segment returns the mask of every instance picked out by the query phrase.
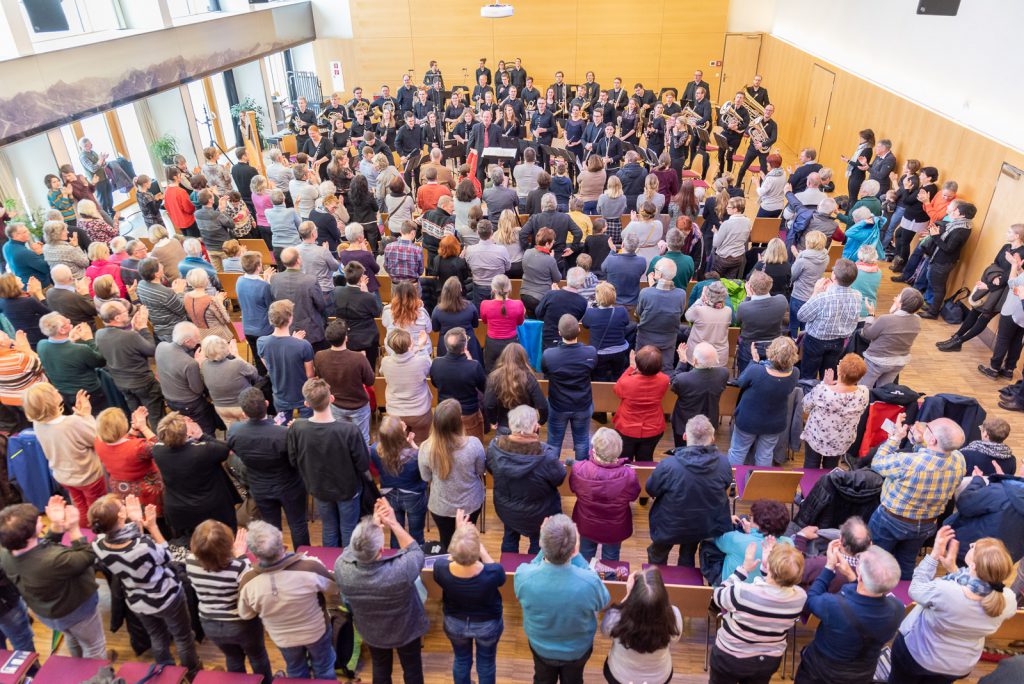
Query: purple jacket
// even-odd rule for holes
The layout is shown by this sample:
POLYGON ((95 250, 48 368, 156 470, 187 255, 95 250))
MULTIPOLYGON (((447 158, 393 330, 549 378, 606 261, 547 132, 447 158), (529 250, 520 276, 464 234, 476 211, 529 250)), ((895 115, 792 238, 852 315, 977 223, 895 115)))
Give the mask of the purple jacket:
POLYGON ((578 497, 571 517, 577 526, 580 535, 601 544, 617 544, 630 537, 633 530, 630 503, 638 498, 641 488, 635 472, 627 463, 627 459, 618 459, 615 463, 605 464, 593 459, 573 462, 569 475, 570 490, 578 497))

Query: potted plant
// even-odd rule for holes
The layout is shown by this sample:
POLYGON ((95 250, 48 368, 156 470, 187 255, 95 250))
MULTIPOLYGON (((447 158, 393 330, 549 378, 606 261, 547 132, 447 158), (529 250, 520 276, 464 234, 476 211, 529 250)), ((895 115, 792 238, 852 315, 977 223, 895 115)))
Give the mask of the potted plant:
POLYGON ((174 165, 174 158, 178 153, 177 141, 173 135, 166 133, 154 141, 150 146, 153 153, 156 156, 166 165, 174 165))
POLYGON ((255 113, 256 129, 262 145, 264 143, 264 122, 265 112, 263 108, 257 104, 253 98, 246 97, 237 104, 231 106, 230 112, 236 127, 238 126, 243 112, 251 111, 255 113))

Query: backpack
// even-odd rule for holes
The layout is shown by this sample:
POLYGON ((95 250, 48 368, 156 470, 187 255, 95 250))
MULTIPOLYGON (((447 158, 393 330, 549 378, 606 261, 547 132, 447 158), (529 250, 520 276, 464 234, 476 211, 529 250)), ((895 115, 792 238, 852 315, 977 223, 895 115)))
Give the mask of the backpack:
POLYGON ((58 483, 54 480, 41 446, 33 429, 29 428, 9 437, 7 448, 7 464, 8 474, 12 481, 16 482, 26 501, 33 504, 40 510, 44 509, 50 497, 61 489, 58 483))
POLYGON ((362 643, 361 637, 354 627, 352 615, 344 606, 328 610, 333 641, 336 654, 335 669, 338 674, 350 679, 355 679, 359 665, 362 643))

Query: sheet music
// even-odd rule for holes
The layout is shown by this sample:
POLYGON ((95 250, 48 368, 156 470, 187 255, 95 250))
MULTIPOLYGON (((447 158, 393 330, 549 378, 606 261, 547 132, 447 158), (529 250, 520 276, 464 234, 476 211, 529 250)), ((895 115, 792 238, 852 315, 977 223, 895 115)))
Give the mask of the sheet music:
POLYGON ((509 159, 513 159, 517 153, 517 149, 513 148, 491 147, 487 147, 483 149, 482 156, 485 157, 493 157, 509 159))

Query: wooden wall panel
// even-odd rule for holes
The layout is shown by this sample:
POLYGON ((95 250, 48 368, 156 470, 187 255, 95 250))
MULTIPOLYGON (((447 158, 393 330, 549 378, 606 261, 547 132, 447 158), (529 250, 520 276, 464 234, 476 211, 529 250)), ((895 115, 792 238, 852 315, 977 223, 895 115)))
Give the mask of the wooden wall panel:
POLYGON ((409 37, 413 34, 410 22, 410 0, 350 0, 353 35, 356 39, 371 38, 382 38, 409 37))
MULTIPOLYGON (((641 4, 635 4, 618 0, 586 0, 578 16, 577 32, 582 33, 609 34, 621 34, 642 33, 648 35, 659 33, 663 30, 662 21, 664 4, 679 4, 677 0, 646 0, 641 4)), ((628 51, 616 51, 615 56, 627 57, 628 51)))
MULTIPOLYGON (((534 84, 543 94, 545 88, 554 82, 554 73, 560 70, 564 72, 566 83, 575 83, 577 68, 577 46, 575 41, 566 41, 552 37, 541 40, 532 39, 526 36, 516 39, 512 39, 507 43, 513 48, 509 55, 521 57, 528 74, 534 78, 534 84)), ((499 46, 506 42, 503 40, 496 40, 499 46)))
MULTIPOLYGON (((382 50, 380 39, 354 39, 353 44, 353 55, 355 79, 346 73, 346 86, 350 88, 360 84, 364 89, 364 96, 372 100, 373 94, 379 92, 381 84, 388 83, 393 90, 401 83, 400 76, 413 66, 419 67, 414 62, 412 45, 408 39, 392 41, 387 50, 382 50)), ((426 68, 416 70, 421 77, 426 68)))
POLYGON ((646 88, 654 88, 659 78, 661 51, 659 42, 650 40, 648 35, 636 34, 609 33, 601 35, 582 34, 577 37, 577 55, 576 62, 579 72, 571 79, 567 73, 567 79, 572 83, 584 82, 586 70, 594 70, 597 82, 607 89, 612 87, 612 80, 617 76, 624 78, 624 87, 631 92, 634 84, 638 81, 644 83, 646 88))
MULTIPOLYGON (((484 37, 491 41, 496 21, 482 18, 479 13, 481 2, 477 0, 440 0, 418 1, 413 0, 408 3, 409 19, 413 37, 432 38, 437 41, 436 48, 449 48, 448 42, 439 39, 450 37, 456 38, 456 42, 462 39, 476 39, 484 37)), ((492 69, 490 50, 478 57, 487 55, 489 65, 492 69)))
MULTIPOLYGON (((662 17, 662 31, 669 32, 694 34, 699 33, 725 33, 728 24, 729 2, 725 0, 698 3, 681 0, 666 0, 662 17)), ((647 3, 639 5, 627 5, 623 2, 623 6, 628 6, 630 10, 641 15, 647 15, 647 3)))
MULTIPOLYGON (((673 86, 679 88, 681 93, 686 83, 692 80, 694 72, 699 69, 703 71, 705 80, 711 87, 710 100, 717 101, 718 89, 721 73, 719 67, 710 67, 709 62, 723 58, 725 33, 703 33, 689 34, 674 32, 665 32, 661 38, 661 55, 659 75, 659 87, 673 86)), ((673 31, 678 30, 682 26, 676 26, 673 31)))
MULTIPOLYGON (((539 36, 558 36, 572 40, 579 29, 577 24, 578 12, 586 8, 587 0, 560 0, 556 2, 531 0, 517 1, 515 5, 515 15, 510 18, 493 21, 493 31, 496 52, 504 52, 506 56, 498 55, 506 59, 516 57, 517 51, 529 47, 533 47, 532 43, 548 40, 539 36)), ((529 66, 523 57, 525 66, 529 71, 529 66)))

